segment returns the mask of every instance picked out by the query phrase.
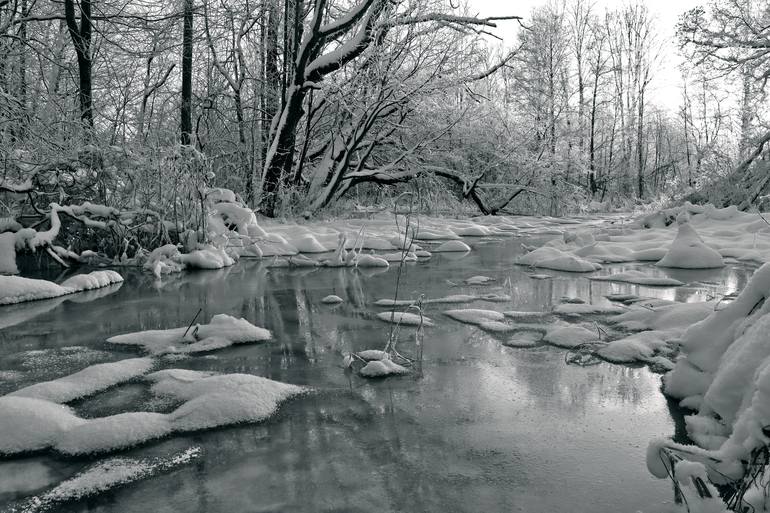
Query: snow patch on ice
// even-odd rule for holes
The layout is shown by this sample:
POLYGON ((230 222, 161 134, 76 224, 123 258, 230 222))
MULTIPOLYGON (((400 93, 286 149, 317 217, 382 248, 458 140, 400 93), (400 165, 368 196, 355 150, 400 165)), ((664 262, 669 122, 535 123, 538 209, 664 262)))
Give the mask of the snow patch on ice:
POLYGON ((420 325, 430 327, 434 325, 433 321, 430 318, 409 312, 381 312, 376 315, 377 318, 383 321, 398 324, 412 326, 418 326, 420 325))
POLYGON ((154 365, 154 360, 150 358, 135 358, 112 362, 92 365, 76 373, 53 380, 37 383, 12 392, 8 396, 15 396, 42 399, 57 403, 65 403, 88 396, 145 374, 151 370, 154 365))
POLYGON ((108 343, 141 347, 150 354, 155 355, 170 353, 183 353, 200 352, 229 346, 235 344, 264 341, 271 339, 270 331, 253 325, 244 319, 240 319, 224 314, 218 314, 213 316, 209 324, 197 324, 189 328, 183 327, 164 330, 151 330, 114 336, 107 339, 108 343))

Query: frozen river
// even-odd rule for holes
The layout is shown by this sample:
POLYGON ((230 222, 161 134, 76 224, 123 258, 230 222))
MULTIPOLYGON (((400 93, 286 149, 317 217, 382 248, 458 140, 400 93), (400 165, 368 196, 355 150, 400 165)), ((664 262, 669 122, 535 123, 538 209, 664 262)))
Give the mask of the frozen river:
MULTIPOLYGON (((245 260, 226 270, 183 273, 157 282, 145 272, 120 270, 127 280, 120 287, 56 299, 0 308, 0 394, 74 372, 92 364, 132 357, 138 353, 107 345, 104 339, 123 332, 188 326, 200 308, 199 323, 220 312, 242 317, 273 332, 273 341, 229 348, 202 356, 163 359, 160 366, 258 375, 285 382, 312 386, 317 392, 286 402, 275 417, 263 423, 177 435, 117 455, 153 461, 192 447, 200 447, 200 457, 188 464, 83 499, 47 505, 51 511, 144 512, 148 511, 223 512, 580 512, 661 511, 672 499, 671 484, 648 475, 644 453, 650 438, 684 435, 680 411, 660 393, 660 376, 641 366, 615 365, 598 361, 584 367, 568 363, 568 351, 544 344, 525 349, 505 346, 509 335, 496 335, 451 320, 440 312, 453 307, 543 311, 569 297, 606 305, 606 293, 627 293, 683 301, 699 301, 741 289, 754 269, 736 264, 712 271, 664 271, 646 264, 608 264, 599 274, 635 269, 679 279, 688 285, 665 288, 592 281, 584 275, 536 270, 512 264, 523 239, 472 240, 473 251, 466 255, 436 255, 428 262, 405 265, 400 298, 482 292, 511 295, 510 302, 426 306, 426 313, 437 325, 425 331, 422 373, 396 378, 369 381, 342 370, 343 353, 385 346, 390 326, 376 319, 375 299, 393 297, 397 270, 311 269, 267 269, 258 262, 245 260), (489 286, 464 286, 463 280, 476 274, 496 278, 489 286), (331 293, 346 300, 339 306, 323 305, 320 300, 331 293), (549 273, 549 279, 531 279, 532 273, 549 273)), ((71 458, 44 453, 0 460, 0 511, 31 505, 29 500, 105 458, 71 458)), ((71 404, 82 417, 98 417, 126 411, 168 411, 174 406, 154 399, 144 381, 133 381, 71 404)), ((402 351, 415 352, 410 331, 402 330, 402 351)))

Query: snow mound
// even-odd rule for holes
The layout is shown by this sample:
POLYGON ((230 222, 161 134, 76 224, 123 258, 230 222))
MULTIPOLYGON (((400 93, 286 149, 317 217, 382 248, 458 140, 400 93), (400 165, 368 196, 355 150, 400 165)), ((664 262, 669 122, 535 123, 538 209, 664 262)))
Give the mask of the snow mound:
POLYGON ((663 267, 694 269, 714 268, 725 267, 721 254, 714 249, 705 244, 692 226, 687 222, 679 225, 678 233, 666 254, 656 265, 663 267))
POLYGON ((394 362, 388 358, 372 360, 359 370, 359 374, 365 377, 384 377, 392 375, 401 375, 406 374, 410 371, 408 369, 394 362))
POLYGON ((205 429, 245 422, 259 422, 267 419, 276 412, 281 402, 306 391, 304 387, 279 382, 258 376, 243 374, 213 375, 196 380, 180 380, 173 377, 168 377, 160 380, 153 385, 152 390, 155 394, 187 401, 168 415, 174 431, 187 431, 205 429))
POLYGON ((624 272, 612 274, 605 276, 595 276, 590 278, 594 280, 601 281, 623 282, 648 286, 680 286, 685 284, 678 280, 672 278, 666 277, 650 276, 641 271, 632 270, 624 272))
POLYGON ((155 382, 152 388, 154 394, 184 402, 177 409, 167 414, 148 412, 128 412, 100 418, 86 419, 80 418, 69 408, 42 399, 7 396, 0 397, 0 454, 16 454, 45 449, 51 447, 62 454, 79 455, 106 452, 127 448, 174 433, 206 429, 239 423, 263 421, 273 415, 283 401, 306 391, 304 387, 277 382, 261 377, 242 374, 210 375, 204 372, 169 370, 152 374, 147 377, 155 382))
POLYGON ((454 227, 452 231, 458 235, 464 237, 483 237, 488 236, 493 234, 493 230, 485 226, 480 225, 476 224, 468 224, 466 225, 458 225, 454 227))
POLYGON ((155 355, 174 353, 197 352, 225 347, 235 344, 263 341, 271 339, 270 331, 253 325, 244 319, 240 319, 224 314, 214 315, 209 324, 197 324, 189 328, 183 327, 164 330, 151 330, 114 336, 107 339, 108 343, 141 347, 150 354, 155 355))
POLYGON ((504 333, 513 332, 519 330, 519 327, 512 325, 499 321, 483 321, 478 323, 478 326, 483 330, 495 333, 504 333))
POLYGON ((506 311, 503 312, 505 316, 519 322, 526 322, 539 321, 551 316, 551 312, 541 312, 519 311, 506 311))
POLYGON ((87 274, 80 274, 72 277, 64 281, 61 286, 66 289, 70 289, 74 292, 78 292, 100 288, 108 286, 112 284, 123 282, 122 276, 116 272, 111 270, 92 271, 87 274))
POLYGON ((715 303, 674 303, 670 304, 635 306, 630 310, 615 317, 609 321, 624 329, 630 331, 661 330, 682 332, 691 325, 701 321, 714 311, 715 303))
POLYGON ((184 264, 189 268, 207 269, 211 270, 220 269, 234 265, 235 261, 224 249, 210 245, 206 245, 189 253, 180 253, 177 258, 180 262, 184 264))
POLYGON ((74 455, 82 455, 109 452, 128 448, 167 436, 173 432, 173 427, 167 415, 153 412, 127 412, 105 417, 89 419, 81 419, 81 423, 61 431, 51 445, 57 451, 63 454, 74 455))
POLYGON ((377 318, 383 321, 404 325, 417 326, 421 325, 429 327, 434 325, 433 321, 430 318, 416 314, 407 312, 382 312, 377 314, 377 318))
POLYGON ((505 316, 502 312, 480 309, 456 309, 442 312, 447 316, 457 321, 469 324, 478 325, 484 322, 488 322, 493 321, 500 322, 504 320, 505 316))
POLYGON ((375 255, 369 254, 358 254, 355 259, 355 263, 356 267, 368 268, 369 267, 378 267, 385 268, 389 267, 389 262, 385 259, 381 257, 375 255))
POLYGON ((84 397, 89 396, 113 386, 143 375, 152 369, 154 362, 151 358, 136 358, 93 365, 73 374, 49 381, 34 384, 10 393, 9 396, 15 396, 42 399, 56 403, 66 403, 84 397))
POLYGON ((584 259, 554 247, 543 246, 532 251, 518 258, 517 264, 570 272, 592 272, 601 269, 601 265, 584 259))
POLYGON ((466 279, 463 281, 468 285, 480 285, 489 283, 495 281, 494 278, 489 277, 480 275, 476 275, 466 279))
POLYGON ((71 408, 41 399, 23 397, 1 396, 0 401, 0 453, 9 455, 43 450, 53 445, 58 439, 62 433, 85 423, 84 419, 77 417, 71 408))
POLYGON ((432 249, 432 253, 445 252, 467 252, 471 251, 471 247, 461 241, 457 240, 449 240, 432 249))
POLYGON ((569 348, 574 348, 586 343, 595 342, 599 342, 599 333, 595 330, 590 330, 582 326, 570 325, 560 325, 549 329, 543 337, 543 341, 558 347, 569 348))
MULTIPOLYGON (((667 341, 669 334, 666 332, 652 330, 638 333, 616 340, 610 342, 606 345, 598 349, 597 354, 604 359, 614 363, 630 363, 638 361, 645 362, 650 361, 656 353, 670 351, 667 341)), ((665 363, 657 359, 654 363, 658 365, 665 363)))
POLYGON ((331 305, 343 303, 344 301, 341 297, 331 294, 333 295, 328 295, 324 297, 321 301, 323 304, 329 304, 331 305))
POLYGON ((301 253, 321 253, 330 251, 334 248, 327 248, 320 243, 312 234, 306 234, 296 238, 291 241, 294 247, 301 253))
POLYGON ((33 279, 14 276, 0 276, 0 305, 5 305, 57 297, 102 287, 117 283, 121 283, 123 279, 117 272, 109 270, 101 270, 72 277, 60 285, 46 280, 33 279))
POLYGON ((537 346, 542 342, 546 329, 534 327, 530 328, 524 327, 519 327, 507 340, 503 341, 503 345, 516 348, 529 348, 537 346))

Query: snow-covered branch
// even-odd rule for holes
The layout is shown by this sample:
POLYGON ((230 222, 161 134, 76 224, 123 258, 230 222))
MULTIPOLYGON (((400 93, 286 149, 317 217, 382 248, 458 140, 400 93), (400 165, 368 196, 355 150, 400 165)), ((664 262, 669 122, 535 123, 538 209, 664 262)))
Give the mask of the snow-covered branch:
POLYGON ((16 182, 9 179, 0 179, 0 191, 3 191, 15 193, 27 193, 33 191, 34 187, 31 179, 27 179, 22 182, 16 182))

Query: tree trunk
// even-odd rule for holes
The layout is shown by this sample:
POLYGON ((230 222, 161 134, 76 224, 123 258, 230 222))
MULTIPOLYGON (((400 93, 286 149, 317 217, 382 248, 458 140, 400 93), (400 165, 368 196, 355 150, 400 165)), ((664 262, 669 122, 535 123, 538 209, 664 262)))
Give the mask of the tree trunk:
POLYGON ((191 145, 192 127, 192 83, 193 21, 193 0, 184 0, 183 25, 183 42, 182 65, 182 90, 181 113, 180 127, 181 137, 181 144, 187 146, 191 145))
POLYGON ((92 64, 91 53, 92 25, 91 14, 92 0, 80 0, 80 27, 78 25, 75 13, 74 0, 64 0, 66 22, 76 53, 79 77, 79 85, 78 89, 81 120, 89 135, 94 126, 92 100, 92 64))

